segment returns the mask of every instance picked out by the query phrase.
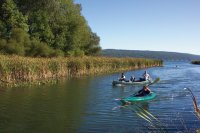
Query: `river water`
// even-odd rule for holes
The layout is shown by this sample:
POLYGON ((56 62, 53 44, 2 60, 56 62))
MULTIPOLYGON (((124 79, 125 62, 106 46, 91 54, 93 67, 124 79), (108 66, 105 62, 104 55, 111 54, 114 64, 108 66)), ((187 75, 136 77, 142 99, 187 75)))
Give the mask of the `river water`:
MULTIPOLYGON (((200 129, 200 122, 194 112, 192 99, 190 93, 183 88, 190 88, 193 92, 197 99, 197 103, 200 105, 199 95, 200 97, 200 66, 191 64, 188 62, 165 62, 164 67, 149 68, 147 70, 153 79, 160 77, 160 82, 150 86, 150 89, 158 95, 154 100, 143 102, 134 103, 128 106, 119 107, 119 102, 115 99, 131 95, 143 87, 140 86, 113 87, 111 83, 120 76, 120 73, 102 75, 98 76, 76 78, 68 80, 61 79, 58 84, 54 84, 28 87, 12 88, 0 88, 0 132, 5 133, 86 133, 112 133, 165 132, 195 132, 195 130, 200 129)), ((141 76, 144 70, 137 70, 125 72, 126 77, 130 77, 133 73, 137 77, 141 76)))

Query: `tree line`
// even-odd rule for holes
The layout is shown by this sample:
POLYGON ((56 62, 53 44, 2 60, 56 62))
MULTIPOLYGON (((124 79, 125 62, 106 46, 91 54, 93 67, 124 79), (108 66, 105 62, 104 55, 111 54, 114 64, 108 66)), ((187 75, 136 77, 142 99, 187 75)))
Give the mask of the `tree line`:
POLYGON ((101 47, 99 46, 100 38, 97 34, 92 31, 84 17, 81 13, 81 4, 75 4, 73 0, 1 0, 0 3, 0 54, 14 54, 22 56, 43 57, 70 56, 95 55, 101 51, 101 47))

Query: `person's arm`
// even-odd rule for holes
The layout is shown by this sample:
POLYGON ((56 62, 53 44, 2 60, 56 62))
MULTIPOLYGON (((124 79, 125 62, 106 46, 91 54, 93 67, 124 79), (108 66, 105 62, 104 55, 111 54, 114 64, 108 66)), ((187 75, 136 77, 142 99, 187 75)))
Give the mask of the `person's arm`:
POLYGON ((149 94, 151 91, 148 87, 148 90, 147 88, 149 94))
POLYGON ((138 91, 138 94, 141 94, 143 91, 143 89, 142 89, 138 91))

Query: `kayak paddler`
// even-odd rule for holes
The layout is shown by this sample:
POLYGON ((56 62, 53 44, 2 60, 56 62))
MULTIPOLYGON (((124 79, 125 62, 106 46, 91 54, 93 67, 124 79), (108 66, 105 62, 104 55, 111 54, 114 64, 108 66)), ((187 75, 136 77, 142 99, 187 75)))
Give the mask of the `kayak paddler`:
POLYGON ((149 94, 150 94, 151 91, 148 86, 143 86, 143 88, 137 92, 139 93, 135 95, 139 97, 141 96, 145 96, 149 94))

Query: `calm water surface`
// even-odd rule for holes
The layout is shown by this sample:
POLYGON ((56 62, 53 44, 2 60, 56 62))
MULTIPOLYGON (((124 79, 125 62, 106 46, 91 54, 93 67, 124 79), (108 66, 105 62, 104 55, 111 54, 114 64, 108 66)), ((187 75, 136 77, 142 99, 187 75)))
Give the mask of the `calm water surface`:
MULTIPOLYGON (((184 90, 185 87, 191 88, 195 95, 200 106, 200 101, 198 97, 200 96, 200 66, 191 64, 188 62, 166 62, 164 67, 146 69, 153 78, 160 77, 161 81, 149 87, 151 90, 157 93, 157 97, 153 101, 134 103, 123 108, 116 108, 119 106, 119 102, 114 99, 127 96, 129 96, 143 87, 139 86, 113 87, 111 83, 114 79, 118 78, 120 74, 111 74, 92 77, 85 77, 68 81, 61 81, 55 85, 47 85, 34 87, 14 88, 0 88, 0 132, 5 133, 88 133, 103 133, 125 133, 152 132, 195 132, 196 129, 200 129, 200 122, 195 115, 191 97, 187 90, 184 90), (152 117, 152 115, 157 118, 157 120, 152 117), (147 116, 145 120, 143 116, 147 116)), ((144 70, 138 70, 125 72, 126 77, 130 78, 133 73, 137 77, 141 76, 144 70)))

